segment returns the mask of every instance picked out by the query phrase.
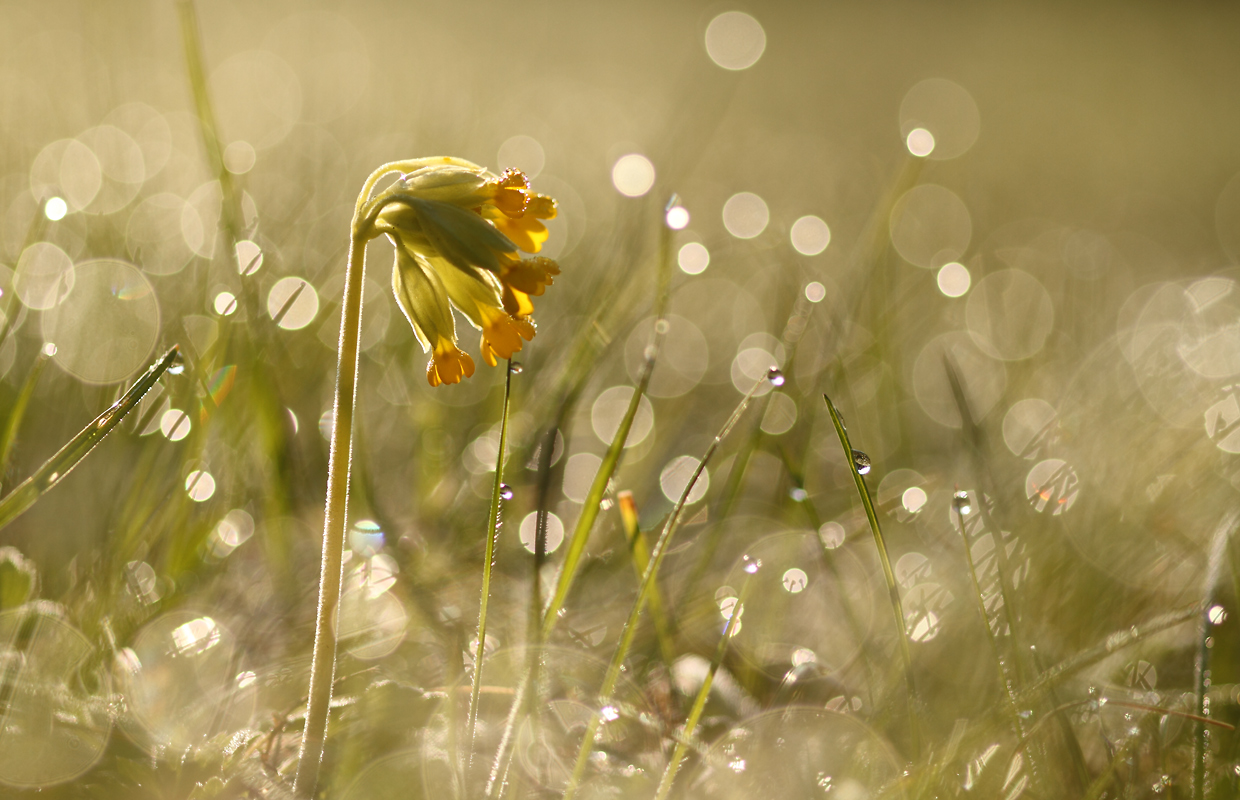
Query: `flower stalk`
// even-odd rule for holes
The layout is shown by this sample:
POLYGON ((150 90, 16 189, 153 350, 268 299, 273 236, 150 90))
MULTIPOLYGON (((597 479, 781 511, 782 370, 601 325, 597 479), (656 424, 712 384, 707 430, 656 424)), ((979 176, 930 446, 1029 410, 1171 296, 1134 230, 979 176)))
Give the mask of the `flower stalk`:
POLYGON ((473 374, 473 362, 457 345, 453 307, 482 332, 481 352, 490 365, 509 357, 534 335, 531 295, 540 295, 560 270, 546 258, 522 259, 516 251, 537 252, 548 233, 540 220, 555 217, 555 200, 532 192, 523 174, 512 170, 499 177, 463 159, 434 157, 386 163, 368 177, 356 202, 345 278, 329 458, 319 596, 305 726, 294 786, 299 797, 314 796, 324 749, 336 656, 336 624, 340 602, 361 325, 366 245, 374 238, 387 234, 397 248, 392 283, 397 301, 424 350, 431 354, 426 377, 431 386, 454 383, 473 374), (397 172, 400 178, 376 194, 380 179, 397 172))
POLYGON ((343 552, 351 462, 352 426, 355 406, 365 262, 366 228, 355 219, 346 274, 338 352, 337 374, 329 455, 327 492, 319 593, 305 726, 293 790, 300 797, 314 796, 323 754, 334 672, 337 643, 335 631, 342 583, 343 552))

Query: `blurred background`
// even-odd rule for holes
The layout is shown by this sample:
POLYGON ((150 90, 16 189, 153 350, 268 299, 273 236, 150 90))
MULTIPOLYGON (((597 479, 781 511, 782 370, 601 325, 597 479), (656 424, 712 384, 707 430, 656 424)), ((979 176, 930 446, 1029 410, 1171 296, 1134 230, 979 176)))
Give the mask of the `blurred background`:
MULTIPOLYGON (((387 160, 453 154, 493 169, 519 168, 559 204, 545 250, 563 270, 537 304, 538 335, 516 358, 503 526, 499 535, 478 750, 489 764, 519 678, 533 586, 546 595, 654 336, 660 228, 672 228, 670 313, 659 358, 546 660, 559 680, 515 739, 512 796, 559 796, 638 583, 615 499, 630 490, 650 541, 741 396, 777 366, 787 381, 765 385, 697 483, 660 579, 666 630, 643 626, 623 686, 624 715, 590 763, 597 796, 651 796, 737 595, 743 554, 764 561, 677 787, 686 797, 751 793, 940 796, 1231 796, 1240 767, 1235 734, 1184 715, 1236 722, 1238 545, 1232 542, 1240 490, 1240 10, 1221 4, 770 3, 738 7, 714 4, 201 2, 191 8, 219 148, 205 146, 178 2, 0 3, 0 480, 7 493, 113 401, 173 343, 185 357, 79 468, 0 534, 0 783, 17 796, 279 796, 296 759, 313 629, 341 292, 353 202, 368 173, 387 160), (895 629, 875 545, 821 394, 830 394, 873 466, 867 476, 895 567, 918 682, 923 752, 910 729, 895 629), (1026 691, 1046 667, 1076 657, 1082 664, 1049 695, 1026 691), (547 563, 535 574, 535 519, 541 492, 548 512, 547 563), (540 440, 554 432, 550 472, 538 473, 540 440), (1198 604, 1199 610, 1154 630, 1145 621, 1198 604)), ((321 791, 334 798, 470 791, 452 781, 453 710, 469 680, 505 372, 484 365, 473 329, 457 324, 479 372, 458 386, 428 387, 421 350, 388 290, 392 247, 379 240, 369 248, 338 691, 321 791)))

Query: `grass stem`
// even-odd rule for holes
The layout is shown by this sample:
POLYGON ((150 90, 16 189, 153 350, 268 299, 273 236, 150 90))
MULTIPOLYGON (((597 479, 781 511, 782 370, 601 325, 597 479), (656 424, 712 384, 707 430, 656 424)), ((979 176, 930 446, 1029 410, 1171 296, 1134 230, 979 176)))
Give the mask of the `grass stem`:
POLYGON ((829 397, 824 394, 824 398, 850 471, 872 532, 887 586, 890 604, 898 634, 898 646, 903 664, 908 704, 909 730, 914 761, 920 758, 921 746, 920 727, 917 710, 918 700, 913 670, 907 629, 898 586, 873 502, 860 471, 842 418, 829 397))
MULTIPOLYGON (((728 644, 740 622, 744 607, 749 595, 753 577, 761 566, 760 562, 752 561, 745 565, 746 575, 735 603, 728 618, 705 676, 683 727, 683 734, 686 739, 693 736, 709 696, 713 681, 726 653, 728 644)), ((671 758, 666 767, 655 796, 655 800, 666 800, 684 757, 688 748, 684 740, 677 742, 671 758)))
POLYGON ((108 435, 139 403, 146 393, 173 363, 179 354, 179 350, 175 345, 157 362, 150 367, 118 401, 97 417, 30 476, 0 501, 0 530, 27 510, 80 463, 102 439, 108 435))
MULTIPOLYGON (((565 552, 565 556, 553 595, 543 615, 541 639, 546 642, 553 631, 572 585, 591 531, 601 509, 602 499, 620 463, 627 438, 643 397, 649 385, 666 329, 666 312, 670 290, 672 255, 672 230, 665 224, 660 227, 660 261, 655 305, 656 319, 653 340, 647 350, 641 373, 624 415, 584 500, 583 508, 565 552)), ((679 201, 674 194, 668 205, 669 209, 679 201)))
POLYGON ((506 453, 513 367, 510 359, 506 365, 506 371, 501 412, 500 431, 491 501, 486 536, 478 627, 465 741, 469 750, 469 761, 472 766, 473 745, 475 734, 487 624, 487 617, 496 542, 502 522, 503 469, 506 453))
MULTIPOLYGON (((607 671, 599 693, 601 705, 607 705, 614 692, 623 666, 636 635, 640 616, 653 591, 659 571, 672 539, 679 527, 688 498, 705 468, 717 450, 719 445, 737 423, 757 391, 765 381, 765 377, 755 383, 736 407, 708 448, 685 486, 679 499, 668 517, 652 551, 650 561, 643 575, 636 600, 621 632, 621 637, 607 671)), ((602 718, 597 712, 591 715, 573 770, 566 787, 564 800, 572 800, 581 779, 602 718)))

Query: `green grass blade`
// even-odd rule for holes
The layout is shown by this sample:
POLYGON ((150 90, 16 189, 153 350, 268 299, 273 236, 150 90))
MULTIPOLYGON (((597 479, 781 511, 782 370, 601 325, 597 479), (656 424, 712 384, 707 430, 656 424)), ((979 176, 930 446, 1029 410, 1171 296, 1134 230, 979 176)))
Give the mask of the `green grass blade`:
MULTIPOLYGON (((745 566, 746 575, 736 600, 713 655, 708 671, 696 696, 683 728, 684 737, 692 737, 695 731, 709 696, 713 680, 726 653, 728 644, 739 621, 748 598, 753 576, 762 567, 759 561, 753 561, 745 566)), ((667 765, 655 796, 656 800, 665 800, 668 796, 687 749, 685 741, 678 741, 667 765)))
MULTIPOLYGON (((765 377, 755 383, 739 403, 705 452, 697 467, 687 483, 677 503, 668 517, 651 554, 651 558, 643 576, 636 600, 622 630, 620 640, 609 666, 599 693, 602 703, 609 701, 615 690, 622 669, 637 632, 639 618, 653 591, 659 571, 672 539, 678 529, 692 489, 722 442, 740 419, 758 389, 766 381, 765 377)), ((563 800, 571 800, 583 775, 600 721, 599 713, 593 713, 589 721, 563 800)))
POLYGON ((465 741, 469 749, 471 764, 476 725, 487 624, 487 616, 496 541, 501 527, 501 508, 503 487, 503 469, 506 453, 513 367, 510 359, 506 364, 506 371, 501 412, 500 431, 485 547, 477 638, 465 741))
POLYGON ((900 594, 873 502, 858 467, 848 435, 841 416, 828 396, 824 394, 824 398, 860 498, 874 538, 888 590, 890 603, 898 633, 899 650, 903 663, 908 699, 909 730, 914 761, 919 758, 921 747, 920 728, 916 708, 918 700, 912 665, 910 647, 900 594))
MULTIPOLYGON (((636 505, 631 492, 623 491, 618 494, 617 502, 628 545, 628 551, 639 581, 641 580, 649 563, 649 552, 647 539, 645 532, 641 530, 636 505)), ((661 593, 656 582, 652 587, 649 605, 661 655, 666 665, 670 668, 674 659, 674 650, 672 641, 671 628, 661 593)))
POLYGON ((25 380, 6 422, 0 442, 0 482, 2 482, 10 463, 13 447, 31 397, 49 357, 41 350, 25 380))
POLYGON ((1018 702, 1022 706, 1036 700, 1044 690, 1059 683, 1069 676, 1103 660, 1118 651, 1133 645, 1163 631, 1199 617, 1208 606, 1200 602, 1153 618, 1147 621, 1116 632, 1108 636, 1102 643, 1077 653, 1053 666, 1044 672, 1019 695, 1018 702))
MULTIPOLYGON (((646 356, 638 382, 625 413, 585 498, 582 511, 568 545, 553 595, 543 615, 542 640, 547 641, 559 619, 559 612, 563 607, 576 575, 589 535, 600 512, 602 500, 607 487, 618 468, 627 438, 643 396, 647 390, 657 359, 666 326, 657 324, 665 320, 670 287, 672 256, 672 230, 665 224, 660 227, 660 258, 658 284, 656 295, 656 321, 654 338, 646 356)), ((668 206, 674 205, 678 199, 674 195, 668 206)))
POLYGON ((179 350, 175 345, 157 362, 151 366, 117 402, 100 415, 49 459, 33 474, 0 501, 0 528, 5 527, 27 510, 80 463, 102 439, 108 435, 140 401, 145 394, 172 364, 178 355, 179 350))

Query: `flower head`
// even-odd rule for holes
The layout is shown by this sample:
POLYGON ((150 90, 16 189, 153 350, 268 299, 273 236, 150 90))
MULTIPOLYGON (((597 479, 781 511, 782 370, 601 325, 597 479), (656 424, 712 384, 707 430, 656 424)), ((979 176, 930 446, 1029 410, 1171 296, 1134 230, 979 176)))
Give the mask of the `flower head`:
POLYGON ((424 351, 432 354, 426 373, 432 386, 458 382, 474 373, 473 359, 459 349, 451 307, 457 309, 481 334, 481 355, 492 367, 521 349, 535 334, 531 296, 541 296, 560 270, 552 259, 536 256, 549 234, 542 220, 555 218, 557 206, 552 198, 533 192, 525 175, 515 169, 496 175, 470 162, 449 158, 420 160, 417 167, 404 175, 387 192, 389 199, 375 219, 375 232, 388 235, 396 249, 392 288, 424 351))

